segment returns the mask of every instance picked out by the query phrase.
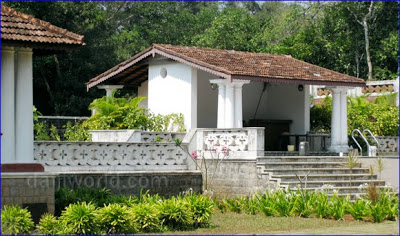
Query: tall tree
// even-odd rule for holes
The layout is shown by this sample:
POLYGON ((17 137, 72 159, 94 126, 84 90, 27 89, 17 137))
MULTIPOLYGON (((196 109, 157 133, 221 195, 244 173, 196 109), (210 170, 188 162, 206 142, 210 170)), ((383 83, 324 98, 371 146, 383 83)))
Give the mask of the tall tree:
POLYGON ((375 18, 376 16, 374 6, 374 2, 371 0, 368 9, 367 13, 363 13, 362 9, 364 6, 364 4, 360 2, 356 5, 352 4, 347 6, 347 9, 351 12, 355 19, 357 23, 358 23, 362 26, 364 31, 365 45, 366 58, 368 66, 368 80, 373 80, 373 67, 371 59, 370 50, 370 45, 369 26, 369 21, 375 18), (356 7, 356 9, 353 8, 356 7))

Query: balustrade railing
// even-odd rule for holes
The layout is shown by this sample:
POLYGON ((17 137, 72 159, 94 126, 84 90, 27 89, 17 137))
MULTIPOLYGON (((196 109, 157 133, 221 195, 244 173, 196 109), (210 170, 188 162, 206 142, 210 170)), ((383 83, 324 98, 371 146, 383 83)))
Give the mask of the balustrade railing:
POLYGON ((223 132, 217 131, 205 132, 204 141, 204 150, 210 150, 214 149, 217 151, 221 151, 224 147, 227 148, 232 151, 246 151, 248 150, 248 146, 249 138, 247 133, 247 129, 242 131, 236 131, 238 132, 227 131, 223 132))
POLYGON ((377 152, 383 154, 391 153, 392 154, 398 154, 399 148, 398 150, 399 137, 397 136, 376 136, 377 141, 379 142, 379 146, 377 152))
POLYGON ((36 161, 44 165, 48 171, 73 171, 84 170, 88 171, 95 170, 123 170, 127 171, 132 170, 177 170, 188 169, 188 155, 173 143, 109 143, 87 142, 35 142, 34 149, 34 157, 36 161))

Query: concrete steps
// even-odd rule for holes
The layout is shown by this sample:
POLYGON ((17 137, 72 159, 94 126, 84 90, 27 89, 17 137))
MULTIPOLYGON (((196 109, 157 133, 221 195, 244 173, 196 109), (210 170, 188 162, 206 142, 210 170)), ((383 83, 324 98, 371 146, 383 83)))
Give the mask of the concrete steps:
MULTIPOLYGON (((289 161, 285 162, 269 162, 261 163, 270 169, 286 169, 291 170, 289 169, 309 168, 342 168, 340 167, 346 168, 346 163, 344 162, 335 162, 331 161, 329 162, 321 161, 317 162, 305 161, 294 161, 292 162, 289 161)), ((362 164, 358 164, 355 168, 360 168, 362 164)))
POLYGON ((327 162, 333 162, 331 163, 338 162, 342 162, 346 161, 346 158, 337 156, 333 157, 319 156, 309 156, 306 158, 299 156, 280 156, 278 157, 262 157, 257 159, 258 163, 267 163, 280 162, 278 163, 287 162, 322 162, 320 161, 327 162))
MULTIPOLYGON (((341 181, 368 180, 375 180, 377 179, 377 175, 372 175, 366 174, 362 173, 364 174, 309 174, 307 177, 307 181, 327 181, 327 180, 331 181, 338 180, 336 181, 341 181)), ((285 182, 296 181, 298 182, 298 178, 294 174, 291 174, 287 175, 279 175, 280 180, 285 182)), ((306 174, 297 174, 301 179, 305 178, 306 174)))
POLYGON ((310 172, 310 176, 312 174, 364 174, 369 173, 369 169, 367 168, 354 168, 351 170, 346 168, 340 167, 336 168, 301 168, 281 169, 264 169, 265 174, 266 173, 273 173, 274 176, 278 176, 287 174, 288 173, 296 173, 299 175, 304 175, 310 172))
MULTIPOLYGON (((345 180, 319 180, 315 181, 307 181, 307 187, 317 189, 315 188, 320 188, 324 185, 328 184, 333 186, 336 187, 358 187, 363 184, 366 183, 374 183, 376 187, 377 186, 384 186, 386 182, 379 180, 351 180, 353 181, 345 180)), ((281 181, 281 185, 289 186, 291 188, 295 187, 298 188, 300 182, 296 181, 281 181)))
POLYGON ((304 188, 305 177, 308 173, 307 179, 306 190, 315 191, 326 185, 334 187, 327 192, 331 195, 335 189, 339 195, 350 195, 353 199, 359 195, 365 194, 365 190, 359 185, 373 184, 378 188, 383 188, 385 185, 385 181, 377 179, 377 175, 371 175, 368 168, 364 168, 359 164, 351 170, 347 166, 347 157, 331 156, 270 156, 266 157, 258 157, 257 164, 261 174, 269 178, 269 181, 276 181, 281 188, 285 188, 296 189, 300 188, 300 183, 296 174, 302 179, 304 188))
MULTIPOLYGON (((299 151, 287 152, 289 151, 266 151, 265 150, 264 155, 269 157, 272 156, 299 156, 299 151)), ((336 153, 328 152, 320 152, 316 151, 315 152, 311 152, 310 151, 309 156, 340 156, 336 153)))

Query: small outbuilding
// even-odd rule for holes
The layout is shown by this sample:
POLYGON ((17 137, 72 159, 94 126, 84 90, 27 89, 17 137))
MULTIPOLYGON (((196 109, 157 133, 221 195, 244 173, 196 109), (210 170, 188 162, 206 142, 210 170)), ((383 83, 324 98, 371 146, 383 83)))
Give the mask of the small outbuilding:
POLYGON ((363 79, 357 78, 314 65, 294 58, 289 55, 278 55, 206 48, 190 47, 160 44, 153 44, 152 46, 90 80, 87 84, 87 89, 100 85, 104 88, 114 88, 118 86, 137 88, 138 96, 144 96, 148 98, 143 106, 158 114, 180 113, 184 115, 186 128, 240 128, 244 126, 262 126, 266 128, 265 135, 265 150, 273 150, 278 148, 278 136, 285 132, 293 134, 304 134, 310 130, 310 85, 324 85, 332 91, 333 101, 332 114, 331 151, 339 152, 348 150, 347 126, 347 89, 355 87, 364 87, 366 83, 363 79))

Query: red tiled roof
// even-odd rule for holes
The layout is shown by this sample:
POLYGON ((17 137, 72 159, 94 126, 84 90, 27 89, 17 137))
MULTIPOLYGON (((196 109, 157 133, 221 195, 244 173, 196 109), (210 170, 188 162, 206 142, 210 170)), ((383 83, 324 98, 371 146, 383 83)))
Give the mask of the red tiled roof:
POLYGON ((14 41, 29 43, 52 44, 85 45, 83 41, 83 36, 73 33, 65 29, 60 28, 53 25, 45 21, 40 20, 31 16, 17 11, 11 8, 1 5, 1 35, 2 43, 11 41, 16 42, 14 41))
POLYGON ((343 86, 365 86, 365 81, 362 79, 343 74, 292 58, 291 56, 260 53, 255 53, 227 50, 179 46, 160 44, 153 44, 151 47, 138 54, 90 80, 87 84, 88 89, 116 75, 132 66, 141 60, 151 55, 157 54, 180 62, 208 72, 226 79, 247 79, 255 81, 261 81, 279 83, 289 83, 343 86))

